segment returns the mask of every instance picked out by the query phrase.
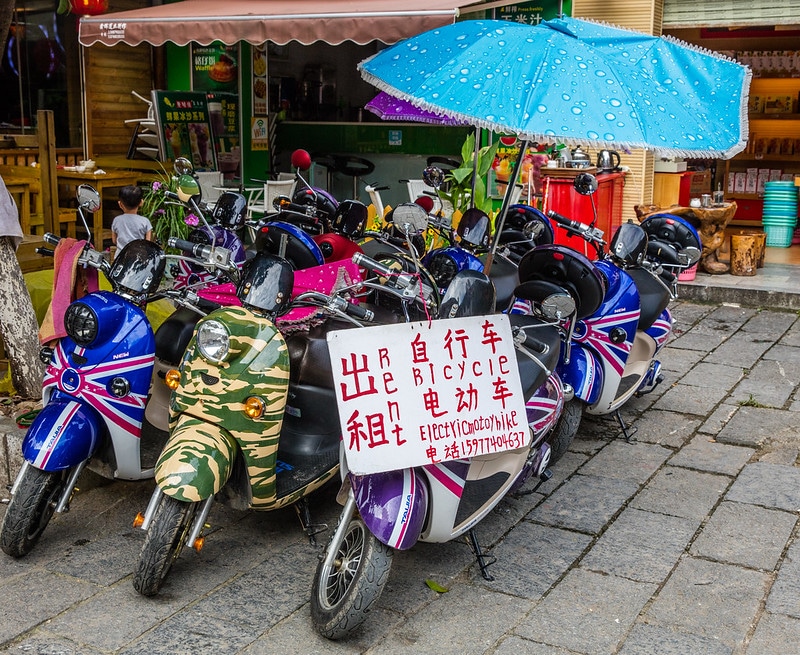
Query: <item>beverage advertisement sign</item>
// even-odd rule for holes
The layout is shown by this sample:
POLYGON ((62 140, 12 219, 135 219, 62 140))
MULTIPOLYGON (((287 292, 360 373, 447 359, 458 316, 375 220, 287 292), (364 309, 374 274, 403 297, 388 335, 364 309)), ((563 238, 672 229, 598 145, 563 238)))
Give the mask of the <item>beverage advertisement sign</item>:
POLYGON ((152 93, 159 133, 162 143, 162 148, 167 160, 173 160, 178 157, 184 157, 190 160, 196 170, 217 170, 215 150, 212 141, 212 134, 206 93, 200 92, 176 91, 153 91, 152 93))
POLYGON ((328 340, 341 427, 348 467, 354 474, 368 474, 496 453, 528 446, 530 435, 509 320, 505 314, 379 326, 330 332, 328 340))
POLYGON ((191 67, 192 79, 192 90, 197 91, 207 91, 238 92, 239 60, 239 45, 230 46, 220 43, 204 46, 192 44, 192 63, 191 67))

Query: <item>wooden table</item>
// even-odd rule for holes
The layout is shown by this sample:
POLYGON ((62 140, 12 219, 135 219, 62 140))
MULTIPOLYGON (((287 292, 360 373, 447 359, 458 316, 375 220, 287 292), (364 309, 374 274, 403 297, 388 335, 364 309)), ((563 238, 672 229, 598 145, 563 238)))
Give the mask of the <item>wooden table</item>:
POLYGON ((6 177, 3 180, 7 189, 14 198, 17 205, 22 232, 24 234, 31 234, 31 211, 30 188, 30 180, 22 178, 6 177))
POLYGON ((698 270, 713 274, 723 274, 729 272, 729 266, 718 260, 718 251, 724 241, 726 227, 735 214, 737 207, 736 202, 727 202, 719 206, 705 207, 685 207, 677 205, 662 208, 656 205, 637 206, 635 210, 640 221, 655 213, 665 213, 680 216, 689 222, 697 229, 703 246, 701 258, 698 264, 698 270))
POLYGON ((113 170, 105 169, 105 174, 99 174, 86 172, 82 173, 61 169, 57 170, 57 180, 60 185, 77 188, 80 184, 87 184, 95 188, 101 196, 101 208, 94 215, 92 229, 92 241, 96 248, 102 249, 103 239, 103 200, 117 200, 116 196, 107 195, 106 191, 130 185, 134 185, 149 178, 148 174, 140 171, 120 170, 113 170))

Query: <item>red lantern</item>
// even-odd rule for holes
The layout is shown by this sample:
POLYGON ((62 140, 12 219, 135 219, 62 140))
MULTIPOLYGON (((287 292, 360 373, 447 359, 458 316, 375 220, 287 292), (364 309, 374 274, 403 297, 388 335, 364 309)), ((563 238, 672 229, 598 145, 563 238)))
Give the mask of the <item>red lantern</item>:
POLYGON ((108 0, 70 0, 71 12, 79 16, 90 15, 98 15, 108 11, 108 0))

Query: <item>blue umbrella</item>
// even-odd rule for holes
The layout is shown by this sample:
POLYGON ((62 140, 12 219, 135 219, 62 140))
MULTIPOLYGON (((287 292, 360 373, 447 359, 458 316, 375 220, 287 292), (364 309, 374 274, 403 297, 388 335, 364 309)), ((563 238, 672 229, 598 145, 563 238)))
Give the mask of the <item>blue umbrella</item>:
POLYGON ((423 110, 464 120, 475 126, 516 135, 525 140, 628 149, 645 148, 665 157, 730 158, 745 148, 747 140, 747 100, 751 74, 747 68, 713 52, 667 39, 581 20, 564 18, 548 21, 532 26, 503 21, 463 21, 426 32, 395 44, 358 65, 363 78, 380 89, 423 110))

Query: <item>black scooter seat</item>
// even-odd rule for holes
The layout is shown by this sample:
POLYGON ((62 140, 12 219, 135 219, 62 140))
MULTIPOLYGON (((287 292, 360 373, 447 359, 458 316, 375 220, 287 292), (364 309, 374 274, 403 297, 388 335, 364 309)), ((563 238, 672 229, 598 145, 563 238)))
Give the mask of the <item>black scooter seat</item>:
POLYGON ((626 270, 633 280, 640 296, 640 316, 638 326, 638 330, 645 330, 652 326, 661 313, 668 305, 671 298, 669 291, 665 284, 644 268, 631 268, 626 270))

